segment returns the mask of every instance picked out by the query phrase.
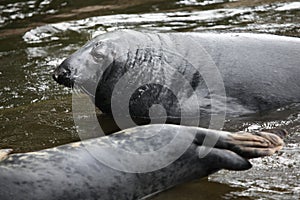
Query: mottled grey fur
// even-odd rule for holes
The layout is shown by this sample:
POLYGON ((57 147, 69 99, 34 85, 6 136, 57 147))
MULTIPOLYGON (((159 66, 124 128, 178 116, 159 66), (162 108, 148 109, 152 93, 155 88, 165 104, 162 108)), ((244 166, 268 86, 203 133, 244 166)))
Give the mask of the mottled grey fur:
MULTIPOLYGON (((18 200, 27 199, 34 200, 38 199, 49 200, 51 199, 56 200, 82 199, 89 200, 96 199, 107 200, 140 199, 152 194, 193 179, 204 177, 221 169, 238 170, 245 170, 250 168, 251 164, 244 157, 250 158, 260 156, 270 155, 282 147, 283 143, 281 139, 275 135, 267 133, 262 133, 258 136, 247 133, 241 134, 232 134, 228 132, 210 130, 201 128, 172 125, 150 125, 132 128, 122 131, 113 135, 84 141, 77 143, 69 144, 54 148, 30 153, 11 154, 4 160, 0 162, 0 200, 18 200), (191 137, 195 139, 185 153, 177 160, 171 164, 159 170, 147 173, 128 173, 112 169, 95 159, 86 149, 91 148, 101 156, 108 155, 103 153, 101 147, 109 146, 111 141, 119 148, 139 152, 154 150, 167 142, 174 137, 177 133, 182 134, 182 141, 191 137), (219 137, 217 144, 206 157, 199 159, 199 147, 202 144, 204 137, 217 136, 219 137), (152 136, 153 132, 163 127, 162 133, 152 136), (140 135, 147 139, 134 139, 140 135)), ((133 165, 137 164, 141 160, 136 160, 133 165)))

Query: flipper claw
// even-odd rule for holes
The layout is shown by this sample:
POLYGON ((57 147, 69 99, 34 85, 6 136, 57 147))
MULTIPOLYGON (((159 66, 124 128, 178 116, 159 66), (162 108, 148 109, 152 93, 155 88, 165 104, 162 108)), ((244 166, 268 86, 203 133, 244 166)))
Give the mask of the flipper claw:
POLYGON ((13 149, 0 149, 0 162, 4 160, 8 157, 8 155, 12 153, 13 149))

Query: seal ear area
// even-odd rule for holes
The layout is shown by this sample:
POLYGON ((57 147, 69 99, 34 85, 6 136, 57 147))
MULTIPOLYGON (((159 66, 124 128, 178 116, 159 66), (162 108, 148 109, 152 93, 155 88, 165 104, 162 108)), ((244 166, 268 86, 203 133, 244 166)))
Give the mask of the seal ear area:
POLYGON ((0 149, 0 162, 6 159, 10 153, 11 154, 13 151, 13 149, 0 149))
MULTIPOLYGON (((207 165, 209 169, 213 167, 212 172, 215 171, 222 169, 233 170, 239 171, 243 170, 247 170, 251 168, 252 164, 246 159, 237 154, 236 153, 226 149, 211 148, 209 153, 204 157, 199 160, 206 163, 208 163, 207 165)), ((200 147, 197 147, 197 153, 201 156, 200 147)))

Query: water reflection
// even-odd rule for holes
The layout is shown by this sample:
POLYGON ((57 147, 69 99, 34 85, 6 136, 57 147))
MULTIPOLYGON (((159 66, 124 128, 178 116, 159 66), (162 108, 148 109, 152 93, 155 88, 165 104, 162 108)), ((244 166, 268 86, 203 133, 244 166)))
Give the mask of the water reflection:
MULTIPOLYGON (((243 190, 242 189, 237 187, 231 187, 227 185, 229 184, 221 184, 217 182, 209 181, 205 179, 202 180, 194 181, 190 183, 181 185, 174 188, 170 190, 152 197, 151 200, 174 200, 172 199, 181 200, 193 199, 202 200, 211 200, 232 199, 236 199, 234 193, 239 193, 243 190)), ((246 196, 242 197, 237 198, 240 200, 247 200, 252 199, 246 196)))
MULTIPOLYGON (((32 0, 28 1, 23 1, 14 3, 10 3, 2 5, 0 5, 0 10, 2 11, 0 17, 0 27, 2 27, 10 24, 18 20, 21 20, 26 18, 30 18, 36 15, 53 14, 57 12, 57 10, 55 9, 49 9, 49 6, 52 1, 53 0, 45 0, 41 1, 35 0, 32 0)), ((61 6, 65 6, 66 2, 62 3, 61 2, 61 6)))
POLYGON ((140 28, 161 31, 182 31, 186 30, 193 31, 217 30, 230 31, 251 31, 274 33, 279 33, 291 31, 295 31, 299 34, 299 23, 292 23, 300 20, 299 16, 295 15, 300 8, 300 4, 293 2, 295 3, 285 3, 269 4, 261 6, 232 8, 226 8, 195 11, 183 11, 160 13, 130 14, 123 14, 93 17, 87 18, 80 20, 58 23, 38 27, 27 32, 23 37, 24 40, 29 43, 37 43, 51 41, 57 39, 56 35, 69 31, 70 32, 74 31, 80 33, 87 33, 92 35, 93 37, 104 32, 122 28, 140 28))

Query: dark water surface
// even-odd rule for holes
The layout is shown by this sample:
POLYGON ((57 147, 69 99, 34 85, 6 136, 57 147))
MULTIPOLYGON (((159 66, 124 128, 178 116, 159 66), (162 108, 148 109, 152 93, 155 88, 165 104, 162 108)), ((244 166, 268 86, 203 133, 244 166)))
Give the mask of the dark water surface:
MULTIPOLYGON (((145 29, 163 32, 176 31, 192 31, 196 32, 211 31, 258 32, 300 37, 300 1, 289 1, 265 0, 261 1, 233 0, 207 0, 203 1, 191 0, 87 0, 32 0, 28 1, 14 0, 0 0, 0 148, 12 148, 17 152, 27 152, 55 146, 79 140, 72 117, 71 94, 70 90, 57 85, 51 78, 51 71, 66 57, 96 35, 120 28, 145 29)), ((237 121, 226 122, 225 129, 233 131, 280 127, 287 129, 291 133, 286 140, 286 147, 277 154, 266 158, 252 160, 254 167, 246 172, 235 172, 223 171, 211 176, 206 180, 200 180, 177 187, 154 197, 155 200, 168 199, 184 200, 211 199, 300 199, 300 105, 293 105, 267 113, 263 116, 257 116, 237 121)), ((108 118, 102 116, 102 124, 110 129, 113 125, 108 118)))

